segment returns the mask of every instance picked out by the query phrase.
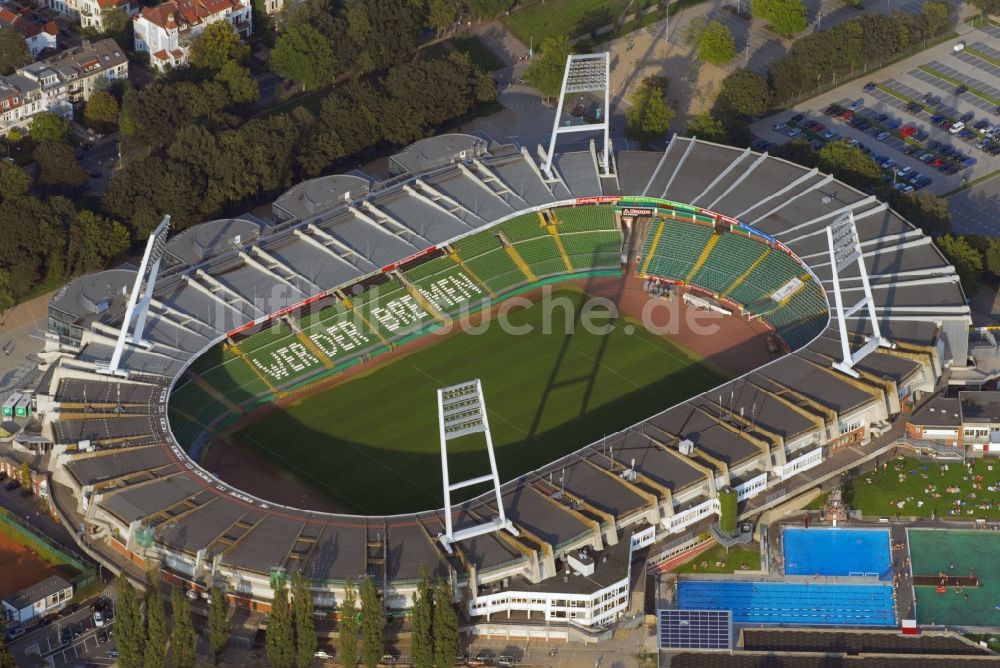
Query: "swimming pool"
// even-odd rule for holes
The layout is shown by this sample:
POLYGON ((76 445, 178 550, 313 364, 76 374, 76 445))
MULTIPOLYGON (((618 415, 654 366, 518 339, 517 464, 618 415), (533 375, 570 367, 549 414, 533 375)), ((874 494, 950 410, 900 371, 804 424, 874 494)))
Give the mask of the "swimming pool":
POLYGON ((894 626, 896 622, 892 586, 885 584, 835 584, 683 580, 678 583, 678 607, 684 609, 732 610, 733 622, 769 624, 894 626))
POLYGON ((784 527, 782 543, 785 573, 791 575, 864 576, 877 577, 882 580, 892 580, 890 537, 889 531, 884 529, 857 529, 784 527))

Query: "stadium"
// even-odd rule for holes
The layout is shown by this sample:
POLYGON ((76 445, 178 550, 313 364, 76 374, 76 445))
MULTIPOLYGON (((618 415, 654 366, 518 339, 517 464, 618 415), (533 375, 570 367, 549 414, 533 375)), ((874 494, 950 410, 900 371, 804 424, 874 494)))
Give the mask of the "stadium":
MULTIPOLYGON (((275 202, 269 224, 247 218, 207 222, 169 238, 166 223, 152 235, 141 267, 87 275, 65 286, 50 302, 45 372, 34 399, 43 427, 35 446, 50 448, 50 496, 87 550, 111 550, 140 565, 158 564, 167 579, 196 591, 220 584, 236 604, 268 612, 272 574, 300 571, 310 580, 319 610, 334 610, 347 581, 370 575, 379 583, 387 609, 407 609, 422 565, 452 582, 471 619, 489 625, 544 620, 546 637, 566 637, 615 622, 630 607, 633 553, 668 558, 708 531, 720 513, 719 493, 733 491, 748 517, 811 485, 835 456, 859 456, 953 366, 966 366, 970 313, 956 274, 929 239, 884 204, 824 174, 763 154, 674 135, 664 152, 587 148, 549 155, 462 134, 425 139, 392 159, 395 176, 379 183, 355 172, 298 184, 275 202), (607 294, 626 285, 645 302, 672 295, 675 306, 721 313, 722 336, 687 342, 710 347, 680 362, 675 348, 663 347, 674 366, 644 371, 665 357, 633 354, 642 336, 610 341, 606 359, 652 392, 613 391, 593 404, 612 429, 557 416, 558 448, 505 447, 496 412, 489 412, 505 482, 495 491, 456 501, 449 514, 372 464, 369 454, 317 454, 331 433, 293 432, 283 418, 314 398, 296 398, 326 387, 308 412, 321 422, 371 430, 371 447, 423 437, 437 458, 433 395, 425 397, 429 409, 407 407, 408 391, 388 392, 413 373, 405 361, 465 344, 464 335, 432 336, 456 320, 550 288, 570 296, 607 294), (239 438, 250 430, 273 451, 293 453, 292 473, 250 478, 216 458, 222 436, 239 438), (293 504, 277 489, 339 475, 328 499, 293 504), (736 341, 743 345, 733 365, 706 363, 736 341), (416 423, 429 412, 431 433, 416 423), (852 254, 838 255, 844 238, 852 254), (338 485, 358 487, 338 496, 338 485)), ((449 374, 414 385, 418 392, 474 379, 469 370, 484 368, 483 398, 491 406, 491 376, 503 376, 523 348, 503 344, 495 359, 479 348, 444 358, 449 374)), ((528 377, 511 372, 507 396, 528 377)), ((532 365, 530 336, 522 350, 532 365)), ((621 386, 605 378, 597 389, 621 386)))

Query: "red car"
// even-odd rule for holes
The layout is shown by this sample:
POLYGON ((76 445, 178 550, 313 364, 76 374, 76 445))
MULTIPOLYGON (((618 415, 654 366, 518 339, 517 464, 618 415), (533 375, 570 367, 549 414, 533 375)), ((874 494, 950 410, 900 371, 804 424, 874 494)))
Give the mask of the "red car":
POLYGON ((818 134, 822 132, 827 129, 823 123, 819 123, 812 128, 811 127, 811 132, 818 134))
POLYGON ((944 164, 944 160, 940 158, 937 158, 932 161, 931 165, 936 168, 939 167, 944 164))
POLYGON ((849 110, 840 113, 839 118, 844 121, 850 121, 854 116, 856 112, 849 110))
POLYGON ((900 131, 900 135, 905 138, 906 137, 910 137, 914 135, 917 131, 916 126, 908 125, 903 127, 900 131))

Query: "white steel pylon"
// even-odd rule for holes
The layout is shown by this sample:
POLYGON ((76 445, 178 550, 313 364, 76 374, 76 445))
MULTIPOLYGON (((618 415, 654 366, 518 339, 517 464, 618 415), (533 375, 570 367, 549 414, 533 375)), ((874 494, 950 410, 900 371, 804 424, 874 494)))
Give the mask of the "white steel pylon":
POLYGON ((444 500, 445 533, 438 537, 449 555, 452 551, 451 544, 469 538, 504 529, 516 536, 518 532, 511 522, 506 518, 501 494, 499 478, 480 380, 477 379, 437 390, 438 402, 441 459, 444 500), (487 482, 492 482, 499 514, 490 521, 455 531, 453 527, 451 491, 487 482), (447 447, 447 441, 474 433, 484 433, 491 473, 452 484, 449 477, 447 447))
POLYGON ((119 334, 112 356, 107 364, 98 363, 97 371, 104 374, 125 376, 119 369, 126 342, 148 348, 152 345, 143 338, 145 322, 155 285, 169 230, 170 216, 166 215, 154 231, 150 234, 140 266, 129 298, 119 334), (130 335, 128 330, 134 320, 134 326, 130 335))
POLYGON ((552 179, 552 165, 557 138, 559 134, 582 132, 603 131, 603 151, 601 161, 601 169, 606 176, 609 172, 609 132, 610 58, 607 52, 602 53, 570 55, 567 59, 552 131, 545 163, 542 168, 548 178, 552 179), (600 123, 585 123, 581 125, 560 126, 561 114, 566 94, 603 91, 603 105, 600 123))
POLYGON ((842 215, 826 228, 830 256, 835 307, 840 333, 843 361, 833 363, 833 367, 855 378, 860 377, 853 367, 878 347, 894 348, 894 344, 882 337, 875 310, 875 305, 852 210, 842 215), (840 273, 850 266, 856 260, 863 289, 863 297, 856 303, 845 310, 840 285, 840 273), (863 346, 856 351, 851 351, 850 338, 846 323, 847 318, 867 307, 868 318, 872 331, 872 335, 863 346))

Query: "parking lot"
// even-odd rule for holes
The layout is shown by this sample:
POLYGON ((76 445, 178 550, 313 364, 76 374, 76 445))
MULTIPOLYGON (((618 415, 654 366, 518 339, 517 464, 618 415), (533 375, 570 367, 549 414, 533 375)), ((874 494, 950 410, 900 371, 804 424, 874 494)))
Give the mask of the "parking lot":
MULTIPOLYGON (((972 30, 958 39, 935 47, 863 79, 859 79, 799 105, 794 109, 763 120, 753 126, 755 136, 768 143, 788 142, 793 136, 810 142, 816 150, 830 141, 846 140, 857 144, 884 167, 886 181, 894 180, 898 190, 920 189, 919 182, 930 192, 945 195, 968 182, 1000 170, 1000 27, 986 22, 983 28, 972 30)), ((956 229, 983 234, 999 234, 1000 224, 982 219, 982 201, 974 208, 964 204, 968 197, 957 199, 952 211, 956 229)))
POLYGON ((117 655, 113 631, 114 621, 112 604, 102 609, 104 618, 111 612, 111 619, 104 620, 99 628, 95 622, 94 611, 86 607, 58 617, 47 623, 29 628, 28 633, 9 645, 21 665, 77 666, 82 665, 113 665, 116 661, 117 655))

